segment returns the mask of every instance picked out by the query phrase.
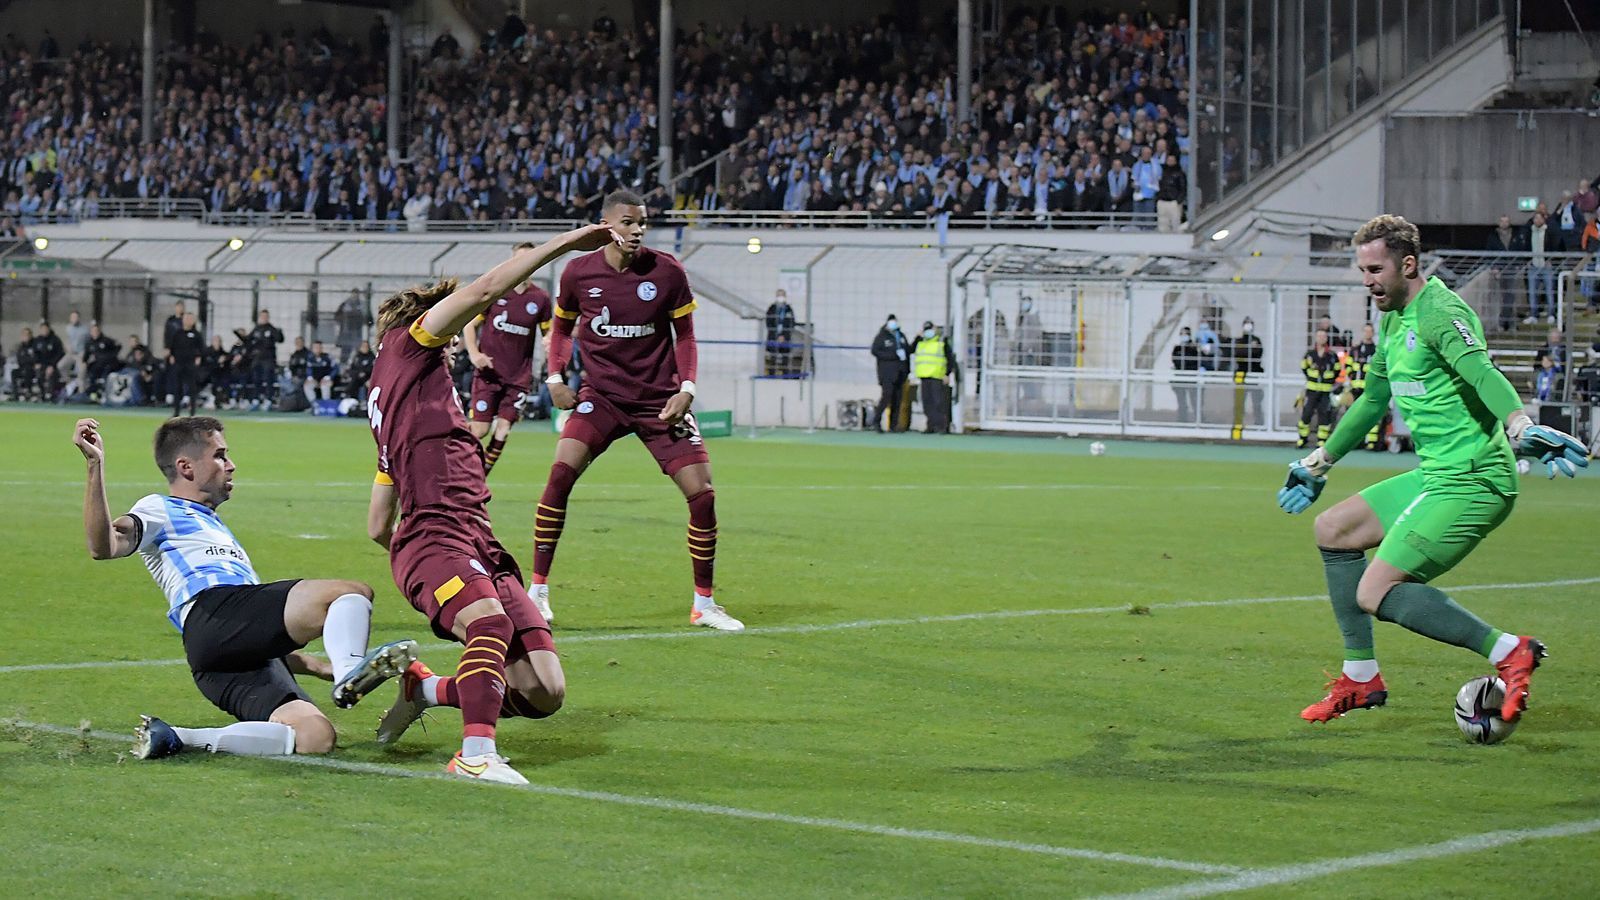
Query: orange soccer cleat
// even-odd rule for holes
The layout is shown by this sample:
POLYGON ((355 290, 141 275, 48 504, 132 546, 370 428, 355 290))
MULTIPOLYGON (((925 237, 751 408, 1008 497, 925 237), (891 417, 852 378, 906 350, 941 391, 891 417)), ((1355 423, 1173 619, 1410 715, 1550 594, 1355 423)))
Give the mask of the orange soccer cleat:
POLYGON ((1387 698, 1387 688, 1380 674, 1366 682, 1358 682, 1341 673, 1336 679, 1331 677, 1327 684, 1328 692, 1322 700, 1305 708, 1300 714, 1303 719, 1313 722, 1326 722, 1339 717, 1352 710, 1373 708, 1385 705, 1387 698))
POLYGON ((1546 646, 1538 640, 1527 636, 1519 636, 1517 645, 1503 660, 1496 664, 1499 675, 1506 685, 1505 696, 1500 713, 1502 719, 1508 723, 1515 723, 1527 706, 1531 674, 1540 665, 1540 661, 1547 656, 1546 646))

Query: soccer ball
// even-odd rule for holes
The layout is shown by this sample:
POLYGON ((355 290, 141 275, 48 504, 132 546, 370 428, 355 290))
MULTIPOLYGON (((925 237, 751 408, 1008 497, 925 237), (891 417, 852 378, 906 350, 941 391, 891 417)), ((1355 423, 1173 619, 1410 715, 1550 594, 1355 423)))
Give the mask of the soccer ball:
POLYGON ((1455 720, 1463 735, 1471 742, 1486 744, 1494 744, 1506 739, 1515 730, 1517 722, 1509 723, 1502 719, 1499 711, 1504 699, 1505 683, 1497 677, 1480 676, 1469 681, 1460 688, 1456 699, 1454 711, 1455 720))
POLYGON ((1105 454, 1106 450, 1106 446, 1103 442, 1095 441, 1090 444, 1089 449, 1092 456, 1101 456, 1105 454))
POLYGON ((1526 476, 1531 470, 1531 462, 1526 458, 1517 460, 1516 466, 1519 473, 1526 476))

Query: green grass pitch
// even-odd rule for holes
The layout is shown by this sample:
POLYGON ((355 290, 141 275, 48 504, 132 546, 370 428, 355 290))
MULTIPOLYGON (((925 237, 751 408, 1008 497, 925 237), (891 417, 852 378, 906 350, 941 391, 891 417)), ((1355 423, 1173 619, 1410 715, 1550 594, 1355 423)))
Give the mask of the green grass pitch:
MULTIPOLYGON (((159 593, 137 559, 92 563, 81 534, 82 463, 69 441, 76 410, 0 410, 6 640, 0 644, 0 828, 7 896, 458 897, 512 891, 560 897, 1278 895, 1331 897, 1590 896, 1600 884, 1599 558, 1593 544, 1600 479, 1527 480, 1512 519, 1440 585, 1499 628, 1540 635, 1552 647, 1521 729, 1499 747, 1464 744, 1449 714, 1456 687, 1489 668, 1482 658, 1378 624, 1377 647, 1391 690, 1390 706, 1314 727, 1297 718, 1341 656, 1307 516, 1288 518, 1272 502, 1291 450, 1117 442, 1095 459, 1081 440, 776 433, 711 441, 721 528, 718 599, 752 628, 740 636, 691 630, 683 500, 636 443, 620 442, 576 488, 551 585, 569 700, 556 718, 505 723, 500 748, 534 784, 526 791, 435 778, 459 740, 459 714, 446 709, 387 751, 370 738, 390 688, 348 711, 329 710, 343 746, 325 765, 193 755, 145 764, 124 757, 137 712, 189 725, 225 723, 192 687, 159 593)), ((384 553, 363 535, 374 448, 362 422, 236 416, 228 421, 237 488, 222 512, 264 577, 358 577, 377 587, 374 639, 418 636, 436 669, 455 664, 395 590, 384 553)), ((532 422, 517 430, 491 481, 496 531, 523 562, 554 438, 532 422)), ((112 513, 164 486, 148 454, 155 414, 104 414, 112 513)), ((1319 509, 1411 460, 1363 455, 1340 466, 1319 509)))

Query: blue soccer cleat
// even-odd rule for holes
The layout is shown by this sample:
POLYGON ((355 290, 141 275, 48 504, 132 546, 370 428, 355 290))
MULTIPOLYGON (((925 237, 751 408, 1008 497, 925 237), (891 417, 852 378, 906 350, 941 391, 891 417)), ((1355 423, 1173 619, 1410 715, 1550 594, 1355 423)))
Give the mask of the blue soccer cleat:
POLYGON ((134 757, 138 759, 157 759, 175 755, 183 750, 185 746, 174 729, 162 720, 150 716, 140 715, 141 721, 135 732, 134 757))
POLYGON ((417 657, 417 643, 413 640, 405 639, 385 644, 371 651, 342 679, 335 684, 332 690, 332 700, 338 708, 352 708, 366 695, 386 681, 403 673, 417 657))

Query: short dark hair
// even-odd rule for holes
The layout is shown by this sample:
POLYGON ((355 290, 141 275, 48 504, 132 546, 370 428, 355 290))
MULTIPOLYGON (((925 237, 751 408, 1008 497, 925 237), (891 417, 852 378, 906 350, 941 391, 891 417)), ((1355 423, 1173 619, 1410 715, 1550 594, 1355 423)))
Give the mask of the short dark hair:
POLYGON ((603 214, 618 205, 644 206, 644 200, 638 193, 625 189, 618 189, 607 194, 603 200, 601 209, 603 214))
POLYGON ((514 252, 519 252, 525 250, 536 248, 538 245, 531 241, 523 241, 516 244, 513 249, 514 252))
POLYGON ((177 479, 176 460, 207 440, 210 435, 224 432, 224 425, 219 419, 207 416, 170 417, 157 430, 154 440, 154 455, 157 466, 170 483, 177 479))

